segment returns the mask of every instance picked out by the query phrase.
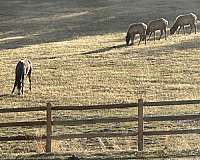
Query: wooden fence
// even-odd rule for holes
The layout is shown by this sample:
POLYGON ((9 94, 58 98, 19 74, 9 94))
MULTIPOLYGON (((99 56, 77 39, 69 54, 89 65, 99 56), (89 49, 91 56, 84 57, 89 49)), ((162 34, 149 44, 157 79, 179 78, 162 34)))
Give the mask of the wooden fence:
POLYGON ((200 104, 200 100, 194 100, 172 101, 150 102, 145 102, 140 98, 137 103, 119 104, 102 105, 82 106, 52 106, 49 102, 46 107, 41 107, 19 108, 0 109, 0 113, 22 112, 41 111, 46 111, 46 120, 44 121, 22 122, 18 122, 0 123, 0 128, 5 127, 10 127, 33 126, 46 126, 46 135, 40 136, 41 137, 33 136, 24 135, 26 136, 20 136, 0 137, 0 141, 32 140, 36 140, 40 139, 42 140, 46 140, 46 152, 52 152, 51 143, 52 139, 57 140, 63 139, 84 138, 107 137, 115 137, 138 136, 138 151, 143 151, 144 147, 144 136, 161 135, 184 134, 200 134, 200 128, 196 129, 175 130, 167 131, 144 131, 144 121, 148 122, 151 121, 170 121, 185 120, 189 120, 200 119, 200 114, 188 115, 181 115, 173 116, 169 115, 163 116, 144 116, 144 108, 147 107, 165 106, 176 105, 200 104), (111 117, 105 118, 86 119, 80 120, 73 120, 57 121, 52 119, 52 111, 65 110, 80 110, 117 109, 130 108, 133 107, 138 107, 138 117, 115 118, 111 117), (115 132, 95 133, 73 134, 53 135, 53 126, 58 125, 77 126, 85 124, 107 123, 120 122, 132 122, 134 121, 138 122, 138 130, 134 132, 115 132))

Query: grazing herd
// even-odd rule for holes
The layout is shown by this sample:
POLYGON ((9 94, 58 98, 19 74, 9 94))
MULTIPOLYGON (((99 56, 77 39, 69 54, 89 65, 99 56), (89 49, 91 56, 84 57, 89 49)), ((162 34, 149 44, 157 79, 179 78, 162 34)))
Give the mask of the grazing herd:
MULTIPOLYGON (((165 36, 165 40, 167 37, 167 31, 168 21, 163 18, 162 18, 150 21, 147 25, 144 23, 134 23, 129 26, 126 36, 126 45, 130 45, 129 44, 130 40, 131 42, 130 44, 134 44, 135 35, 139 33, 140 39, 138 44, 138 46, 142 40, 146 45, 146 36, 149 35, 148 41, 153 33, 154 39, 155 42, 155 32, 159 30, 160 30, 160 35, 159 40, 162 36, 164 32, 165 36)), ((24 80, 25 75, 27 75, 29 79, 29 88, 31 92, 31 81, 32 65, 30 60, 25 60, 18 61, 15 72, 15 81, 14 86, 12 92, 13 94, 16 87, 17 86, 18 91, 18 95, 23 94, 24 80)), ((190 26, 190 34, 193 28, 195 29, 195 33, 196 35, 197 27, 197 16, 192 13, 191 13, 183 15, 179 15, 176 19, 173 25, 170 29, 170 33, 171 35, 175 33, 177 31, 178 34, 182 27, 183 28, 185 34, 185 26, 188 25, 190 26)))
MULTIPOLYGON (((159 30, 160 30, 160 35, 159 39, 160 39, 164 31, 165 37, 166 40, 167 36, 167 30, 168 22, 166 19, 162 18, 154 20, 153 20, 148 23, 147 25, 144 23, 134 23, 130 25, 129 26, 126 36, 126 45, 129 45, 130 40, 131 41, 130 45, 133 45, 134 43, 134 39, 136 34, 139 34, 140 38, 138 45, 140 44, 141 40, 144 40, 146 45, 146 36, 149 35, 148 41, 153 33, 154 39, 155 42, 155 32, 159 30)), ((197 17, 195 14, 191 13, 187 14, 178 16, 175 21, 173 25, 170 29, 170 33, 171 35, 175 33, 177 31, 178 34, 182 27, 183 28, 185 34, 185 26, 188 25, 190 26, 190 34, 193 28, 195 29, 195 33, 196 35, 197 27, 197 17), (178 32, 177 30, 178 28, 178 32)))

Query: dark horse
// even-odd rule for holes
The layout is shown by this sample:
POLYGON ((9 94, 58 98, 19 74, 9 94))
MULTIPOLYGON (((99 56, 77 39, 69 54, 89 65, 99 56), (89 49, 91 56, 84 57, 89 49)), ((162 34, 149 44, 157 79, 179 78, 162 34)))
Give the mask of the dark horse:
POLYGON ((14 86, 12 92, 13 94, 16 86, 17 86, 18 91, 18 95, 20 95, 20 91, 23 95, 24 79, 25 75, 27 75, 29 79, 29 88, 31 92, 31 77, 32 69, 32 65, 30 60, 26 60, 27 59, 23 60, 20 60, 17 64, 15 72, 15 81, 14 86))

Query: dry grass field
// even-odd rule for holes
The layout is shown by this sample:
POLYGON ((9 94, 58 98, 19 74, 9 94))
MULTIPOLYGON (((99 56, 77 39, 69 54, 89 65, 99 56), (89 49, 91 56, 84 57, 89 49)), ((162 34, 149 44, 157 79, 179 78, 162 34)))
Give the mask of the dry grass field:
MULTIPOLYGON (((178 9, 170 2, 155 0, 155 5, 148 8, 145 0, 139 2, 126 0, 124 4, 121 0, 101 1, 84 3, 77 0, 69 3, 67 9, 67 1, 61 1, 57 2, 49 0, 42 2, 31 1, 27 2, 21 1, 1 1, 2 23, 0 33, 0 108, 43 106, 48 102, 57 105, 76 105, 122 103, 136 102, 139 97, 147 101, 173 100, 200 99, 200 33, 184 34, 168 36, 167 40, 148 41, 146 45, 125 46, 124 36, 129 23, 143 19, 145 22, 158 16, 154 11, 149 14, 151 8, 165 9, 160 16, 165 16, 172 21, 178 13, 192 11, 197 13, 199 2, 194 0, 190 2, 178 0, 184 4, 178 9), (15 65, 21 58, 29 58, 33 64, 33 74, 32 79, 33 89, 31 94, 28 89, 28 79, 25 80, 25 92, 23 96, 11 95, 14 79, 15 65), (124 10, 132 5, 138 6, 134 11, 124 10), (13 5, 13 12, 9 11, 9 5, 13 5), (138 15, 131 19, 133 13, 138 15)), ((130 156, 134 157, 141 156, 136 151, 136 137, 131 138, 111 138, 79 139, 53 142, 53 151, 60 153, 75 153, 86 158, 95 157, 111 157, 130 156)), ((200 135, 179 136, 145 137, 145 150, 144 155, 148 157, 167 155, 184 155, 199 154, 199 147, 200 135)), ((136 123, 117 123, 110 125, 93 125, 77 127, 58 127, 54 128, 55 133, 81 133, 111 131, 131 131, 136 130, 136 123)), ((74 119, 100 117, 131 116, 136 114, 137 110, 131 109, 121 110, 117 109, 111 111, 57 112, 53 114, 54 119, 74 119)), ((44 143, 36 141, 37 142, 9 142, 0 144, 0 155, 4 156, 11 155, 15 156, 22 153, 42 153, 44 149, 44 143)), ((145 114, 152 115, 165 115, 192 114, 199 113, 199 105, 190 105, 186 106, 159 108, 153 108, 145 110, 145 114)), ((145 129, 152 130, 165 129, 165 130, 193 128, 199 128, 199 121, 186 121, 182 122, 156 122, 145 124, 145 129)), ((45 113, 36 113, 2 114, 0 120, 6 122, 32 120, 44 120, 45 113)), ((6 128, 0 129, 0 136, 11 135, 22 135, 27 134, 39 136, 45 132, 45 128, 24 128, 6 128)))

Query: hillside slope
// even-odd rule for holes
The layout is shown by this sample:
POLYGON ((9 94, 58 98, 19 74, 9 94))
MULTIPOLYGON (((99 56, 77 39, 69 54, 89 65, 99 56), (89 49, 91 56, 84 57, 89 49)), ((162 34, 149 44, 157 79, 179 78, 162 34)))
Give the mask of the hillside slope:
MULTIPOLYGON (((124 41, 125 33, 113 33, 102 35, 81 37, 73 40, 35 45, 31 45, 26 47, 1 51, 0 72, 0 108, 17 107, 44 106, 48 101, 53 104, 64 105, 104 104, 111 103, 119 103, 136 102, 138 98, 143 98, 147 101, 174 100, 187 99, 199 99, 200 95, 200 75, 199 71, 200 51, 200 33, 188 35, 180 35, 168 36, 167 40, 162 39, 156 42, 148 41, 147 45, 143 44, 126 47, 124 41), (11 91, 14 81, 14 71, 16 63, 20 58, 28 58, 32 60, 33 66, 33 89, 31 94, 28 90, 28 80, 25 81, 25 92, 23 96, 11 95, 11 91)), ((170 153, 174 150, 188 149, 192 152, 199 148, 199 137, 195 135, 190 135, 189 137, 181 136, 148 138, 148 143, 144 147, 149 151, 161 150, 168 147, 170 153), (175 143, 180 148, 172 148, 175 143)), ((57 151, 68 152, 83 152, 87 155, 91 151, 95 153, 102 152, 102 147, 96 139, 92 139, 88 141, 84 140, 78 140, 56 141, 54 145, 63 146, 57 151)), ((130 110, 114 110, 111 112, 100 111, 78 112, 58 112, 54 113, 54 119, 73 119, 99 117, 132 116, 138 112, 132 109, 130 110)), ((35 152, 41 152, 44 146, 37 142, 15 143, 0 143, 1 153, 35 152)), ((105 145, 103 150, 110 155, 113 152, 120 150, 136 150, 136 139, 129 138, 121 139, 110 139, 102 138, 105 145), (132 140, 134 145, 131 148, 132 140)), ((199 113, 199 109, 198 105, 193 106, 188 106, 160 108, 155 108, 145 111, 145 114, 154 115, 164 115, 192 114, 199 113)), ((45 113, 27 113, 15 114, 3 114, 1 117, 1 122, 44 120, 45 113)), ((77 133, 100 132, 104 131, 107 125, 97 125, 69 128, 58 127, 54 128, 56 134, 63 133, 77 133)), ((2 128, 0 132, 2 136, 23 134, 40 135, 45 132, 45 129, 22 127, 24 128, 12 128, 12 130, 2 128)), ((149 128, 170 130, 176 128, 185 129, 186 123, 172 122, 167 123, 150 123, 145 125, 149 128)), ((109 131, 131 131, 135 128, 131 122, 127 124, 114 124, 109 126, 109 131)), ((197 121, 187 123, 187 128, 199 128, 199 123, 197 121)))

